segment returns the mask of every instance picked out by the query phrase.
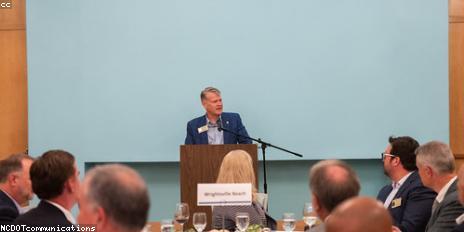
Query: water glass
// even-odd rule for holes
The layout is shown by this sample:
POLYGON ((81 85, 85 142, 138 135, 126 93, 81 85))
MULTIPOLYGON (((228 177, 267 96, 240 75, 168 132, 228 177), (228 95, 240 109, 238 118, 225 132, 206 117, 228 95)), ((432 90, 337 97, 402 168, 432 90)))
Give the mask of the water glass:
POLYGON ((314 211, 313 213, 313 208, 311 203, 305 203, 303 211, 303 219, 306 225, 310 228, 311 228, 316 224, 317 218, 315 215, 314 211))
POLYGON ((249 225, 249 221, 250 221, 248 213, 238 212, 236 215, 236 226, 239 231, 242 232, 246 231, 249 225))
POLYGON ((174 230, 174 226, 172 222, 172 220, 168 220, 166 219, 161 221, 161 232, 173 232, 174 230))
POLYGON ((283 218, 283 227, 284 231, 291 232, 295 229, 295 223, 296 225, 295 218, 295 217, 293 213, 284 213, 283 218))
POLYGON ((202 232, 205 228, 207 224, 206 215, 206 213, 202 212, 197 212, 193 214, 193 224, 197 232, 202 232))

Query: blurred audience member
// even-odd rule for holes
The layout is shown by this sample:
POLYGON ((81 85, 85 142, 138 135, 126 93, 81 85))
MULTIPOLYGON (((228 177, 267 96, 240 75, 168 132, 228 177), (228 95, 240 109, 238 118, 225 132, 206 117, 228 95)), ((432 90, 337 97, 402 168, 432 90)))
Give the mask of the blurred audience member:
POLYGON ((364 231, 369 232, 392 232, 392 220, 389 213, 382 204, 382 203, 372 198, 366 197, 354 197, 340 204, 331 214, 326 221, 326 232, 360 232, 364 231))
POLYGON ((416 151, 416 163, 419 170, 419 174, 423 184, 438 193, 432 207, 432 213, 425 231, 430 232, 442 232, 451 231, 456 225, 456 218, 460 216, 464 211, 464 207, 459 203, 458 199, 457 184, 455 172, 455 164, 454 157, 448 145, 444 143, 436 141, 432 141, 421 146, 416 151))
POLYGON ((36 226, 40 225, 49 226, 71 226, 75 221, 70 211, 77 200, 79 185, 79 174, 74 156, 68 152, 61 150, 52 150, 46 152, 36 160, 35 160, 30 169, 30 175, 32 183, 32 188, 34 192, 41 200, 37 207, 18 217, 13 223, 19 225, 36 226))
MULTIPOLYGON (((338 160, 325 160, 317 163, 309 170, 309 186, 310 186, 313 209, 321 220, 324 221, 334 208, 342 202, 347 199, 358 195, 360 190, 360 185, 359 180, 354 170, 350 166, 343 162, 338 160)), ((316 231, 325 231, 325 225, 322 223, 311 229, 311 232, 316 231)))
POLYGON ((140 232, 146 224, 150 205, 147 187, 144 181, 137 172, 126 166, 118 164, 110 164, 95 167, 88 172, 83 180, 80 192, 79 203, 80 211, 78 217, 78 223, 81 225, 95 225, 98 232, 140 232))
POLYGON ((29 175, 29 170, 33 160, 32 158, 24 154, 16 154, 0 161, 0 225, 11 224, 22 212, 21 206, 27 205, 33 196, 30 178, 29 175))

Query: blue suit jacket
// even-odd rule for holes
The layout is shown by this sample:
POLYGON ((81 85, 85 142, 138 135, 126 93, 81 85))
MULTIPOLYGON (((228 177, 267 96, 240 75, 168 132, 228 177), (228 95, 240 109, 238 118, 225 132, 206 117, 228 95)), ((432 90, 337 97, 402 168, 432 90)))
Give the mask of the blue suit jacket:
MULTIPOLYGON (((185 140, 185 144, 208 144, 208 136, 206 131, 199 133, 198 128, 205 126, 207 124, 206 115, 204 115, 188 122, 187 127, 187 134, 185 140)), ((241 119, 239 114, 235 113, 230 113, 222 112, 221 116, 224 128, 232 131, 240 135, 248 136, 246 129, 242 123, 241 119)), ((228 132, 223 131, 224 139, 224 144, 238 144, 236 143, 245 144, 251 144, 252 141, 243 137, 234 135, 228 132)))
MULTIPOLYGON (((421 181, 417 171, 414 171, 401 186, 393 199, 401 199, 401 205, 394 208, 392 208, 392 204, 389 205, 388 209, 394 221, 394 225, 398 227, 403 232, 419 231, 423 232, 431 215, 431 210, 436 194, 434 191, 424 186, 421 181)), ((379 192, 377 199, 384 202, 392 190, 392 185, 385 185, 379 192)))
POLYGON ((0 190, 0 225, 2 225, 11 224, 19 215, 18 209, 17 208, 15 204, 4 192, 0 190))

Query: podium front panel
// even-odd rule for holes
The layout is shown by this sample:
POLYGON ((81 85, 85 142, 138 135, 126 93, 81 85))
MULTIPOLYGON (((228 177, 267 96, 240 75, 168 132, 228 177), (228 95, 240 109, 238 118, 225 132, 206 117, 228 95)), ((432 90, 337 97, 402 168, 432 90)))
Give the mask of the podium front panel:
POLYGON ((197 206, 197 183, 215 183, 217 178, 220 166, 225 155, 232 150, 244 150, 248 152, 252 158, 254 170, 256 177, 256 187, 258 190, 258 175, 257 148, 257 144, 228 144, 224 145, 180 145, 180 176, 181 202, 189 203, 190 215, 190 220, 184 225, 184 229, 193 228, 192 220, 194 212, 205 212, 207 215, 207 220, 208 222, 205 231, 210 230, 212 220, 211 207, 201 207, 197 206))

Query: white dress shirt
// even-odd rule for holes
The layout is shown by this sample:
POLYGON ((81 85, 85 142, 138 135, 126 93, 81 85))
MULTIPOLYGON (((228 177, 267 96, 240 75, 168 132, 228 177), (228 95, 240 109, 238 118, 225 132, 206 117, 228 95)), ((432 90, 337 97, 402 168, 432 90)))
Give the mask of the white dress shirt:
POLYGON ((441 189, 437 195, 435 200, 439 203, 441 203, 443 200, 445 196, 445 195, 449 188, 454 182, 457 178, 457 176, 454 177, 441 189))
POLYGON ((456 217, 456 223, 459 225, 464 223, 464 214, 460 215, 457 219, 456 217))

